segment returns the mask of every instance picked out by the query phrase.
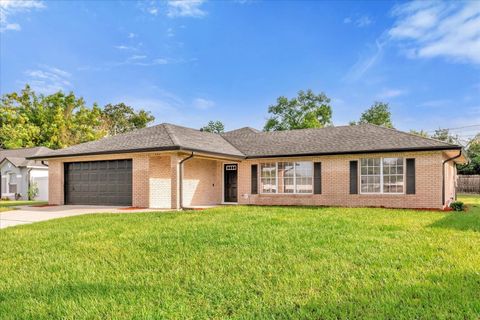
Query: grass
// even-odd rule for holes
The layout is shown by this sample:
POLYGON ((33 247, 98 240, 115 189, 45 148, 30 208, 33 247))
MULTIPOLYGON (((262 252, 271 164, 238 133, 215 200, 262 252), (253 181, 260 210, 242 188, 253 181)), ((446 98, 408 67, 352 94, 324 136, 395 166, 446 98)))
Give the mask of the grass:
POLYGON ((0 212, 9 211, 15 209, 13 207, 17 206, 28 205, 39 205, 46 204, 49 202, 43 201, 39 201, 21 200, 15 201, 17 200, 0 200, 0 212))
POLYGON ((479 319, 480 312, 480 199, 476 197, 463 197, 470 210, 465 213, 446 213, 429 211, 347 208, 228 207, 181 213, 143 213, 86 215, 0 230, 0 314, 2 319, 100 318, 105 319, 132 318, 146 319, 161 318, 268 318, 337 319, 341 318, 406 319, 435 318, 479 319))

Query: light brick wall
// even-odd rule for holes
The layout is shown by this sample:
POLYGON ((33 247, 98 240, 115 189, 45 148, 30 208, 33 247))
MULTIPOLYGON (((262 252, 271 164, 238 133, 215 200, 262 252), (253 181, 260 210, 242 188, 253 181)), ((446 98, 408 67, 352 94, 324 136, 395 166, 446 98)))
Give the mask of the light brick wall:
POLYGON ((105 155, 70 157, 58 159, 49 159, 49 204, 56 205, 64 205, 64 163, 67 162, 95 161, 125 159, 132 159, 132 205, 140 207, 149 207, 149 184, 148 180, 149 174, 149 154, 134 153, 136 154, 121 154, 105 155))
POLYGON ((212 205, 221 203, 221 197, 222 189, 221 177, 218 176, 218 168, 219 162, 214 160, 193 158, 184 163, 183 186, 183 206, 191 206, 212 205))
POLYGON ((149 177, 149 185, 150 187, 149 192, 150 200, 149 207, 154 208, 171 208, 171 180, 170 155, 164 156, 153 156, 150 158, 149 177))
POLYGON ((64 177, 64 169, 63 162, 60 160, 53 159, 55 160, 49 160, 48 177, 48 185, 49 183, 48 192, 48 200, 50 205, 64 205, 64 185, 63 181, 64 177))
POLYGON ((442 182, 442 164, 443 156, 441 152, 410 152, 394 154, 395 153, 377 154, 310 157, 251 160, 244 161, 239 164, 239 203, 244 204, 273 205, 315 205, 338 206, 368 206, 410 208, 442 208, 441 198, 442 182), (349 161, 370 157, 399 157, 416 159, 416 195, 398 195, 380 195, 349 194, 349 161), (318 161, 322 163, 322 195, 293 195, 275 194, 269 195, 263 194, 251 195, 251 165, 272 161, 318 161))
POLYGON ((137 155, 132 158, 132 207, 149 207, 150 203, 149 201, 150 191, 149 187, 150 169, 150 156, 145 154, 146 155, 137 155))
MULTIPOLYGON (((316 205, 339 206, 377 206, 407 208, 442 208, 441 198, 442 184, 442 162, 445 156, 440 152, 410 152, 394 154, 395 153, 355 155, 246 160, 238 163, 238 203, 243 204, 274 205, 316 205), (416 195, 349 195, 349 161, 363 158, 382 157, 416 158, 416 195), (322 161, 322 195, 284 195, 280 194, 268 195, 260 194, 250 195, 251 176, 251 164, 259 164, 263 162, 286 161, 303 161, 322 161)), ((49 204, 64 204, 63 177, 63 162, 126 159, 132 159, 133 169, 132 206, 162 208, 179 208, 178 186, 179 162, 186 156, 172 153, 165 153, 145 154, 126 154, 80 157, 49 160, 49 204)), ((228 162, 197 158, 193 158, 184 163, 183 205, 194 206, 218 204, 222 202, 223 188, 223 164, 228 162)), ((446 169, 446 201, 454 196, 455 167, 450 163, 446 169)))

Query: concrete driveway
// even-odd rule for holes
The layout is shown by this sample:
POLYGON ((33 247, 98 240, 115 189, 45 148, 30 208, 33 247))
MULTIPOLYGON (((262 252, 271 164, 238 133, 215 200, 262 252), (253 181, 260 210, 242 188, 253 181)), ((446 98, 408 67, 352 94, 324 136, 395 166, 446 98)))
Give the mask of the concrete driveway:
POLYGON ((135 209, 113 206, 91 206, 69 205, 62 206, 49 206, 41 207, 23 206, 15 207, 18 209, 4 212, 0 212, 0 229, 23 224, 27 224, 59 218, 88 214, 101 213, 128 213, 154 211, 163 211, 156 209, 135 209))

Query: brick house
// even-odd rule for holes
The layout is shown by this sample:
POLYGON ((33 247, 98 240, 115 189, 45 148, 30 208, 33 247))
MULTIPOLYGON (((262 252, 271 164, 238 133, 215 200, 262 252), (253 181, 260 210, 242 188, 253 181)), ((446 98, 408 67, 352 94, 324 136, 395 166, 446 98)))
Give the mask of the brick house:
POLYGON ((49 160, 49 201, 51 205, 74 204, 115 205, 141 207, 178 209, 184 207, 213 205, 226 203, 266 205, 378 206, 400 208, 431 208, 442 209, 455 199, 456 164, 468 161, 459 146, 373 125, 345 126, 272 132, 261 132, 248 127, 220 134, 211 133, 169 124, 161 124, 131 132, 50 152, 34 159, 49 160))

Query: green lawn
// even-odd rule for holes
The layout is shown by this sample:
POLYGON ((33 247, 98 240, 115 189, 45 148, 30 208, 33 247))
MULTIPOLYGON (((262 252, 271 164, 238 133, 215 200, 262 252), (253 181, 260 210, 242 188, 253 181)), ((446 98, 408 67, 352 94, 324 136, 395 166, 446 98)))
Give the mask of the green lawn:
POLYGON ((37 205, 46 204, 49 202, 43 201, 31 201, 21 200, 17 201, 13 200, 0 200, 0 212, 12 210, 14 206, 31 205, 37 205))
POLYGON ((107 318, 238 318, 285 318, 337 319, 341 318, 412 319, 478 319, 480 315, 480 199, 473 196, 460 199, 469 203, 469 211, 465 213, 448 213, 424 211, 376 209, 248 207, 230 207, 180 213, 101 214, 80 216, 0 230, 0 315, 2 319, 107 318))

